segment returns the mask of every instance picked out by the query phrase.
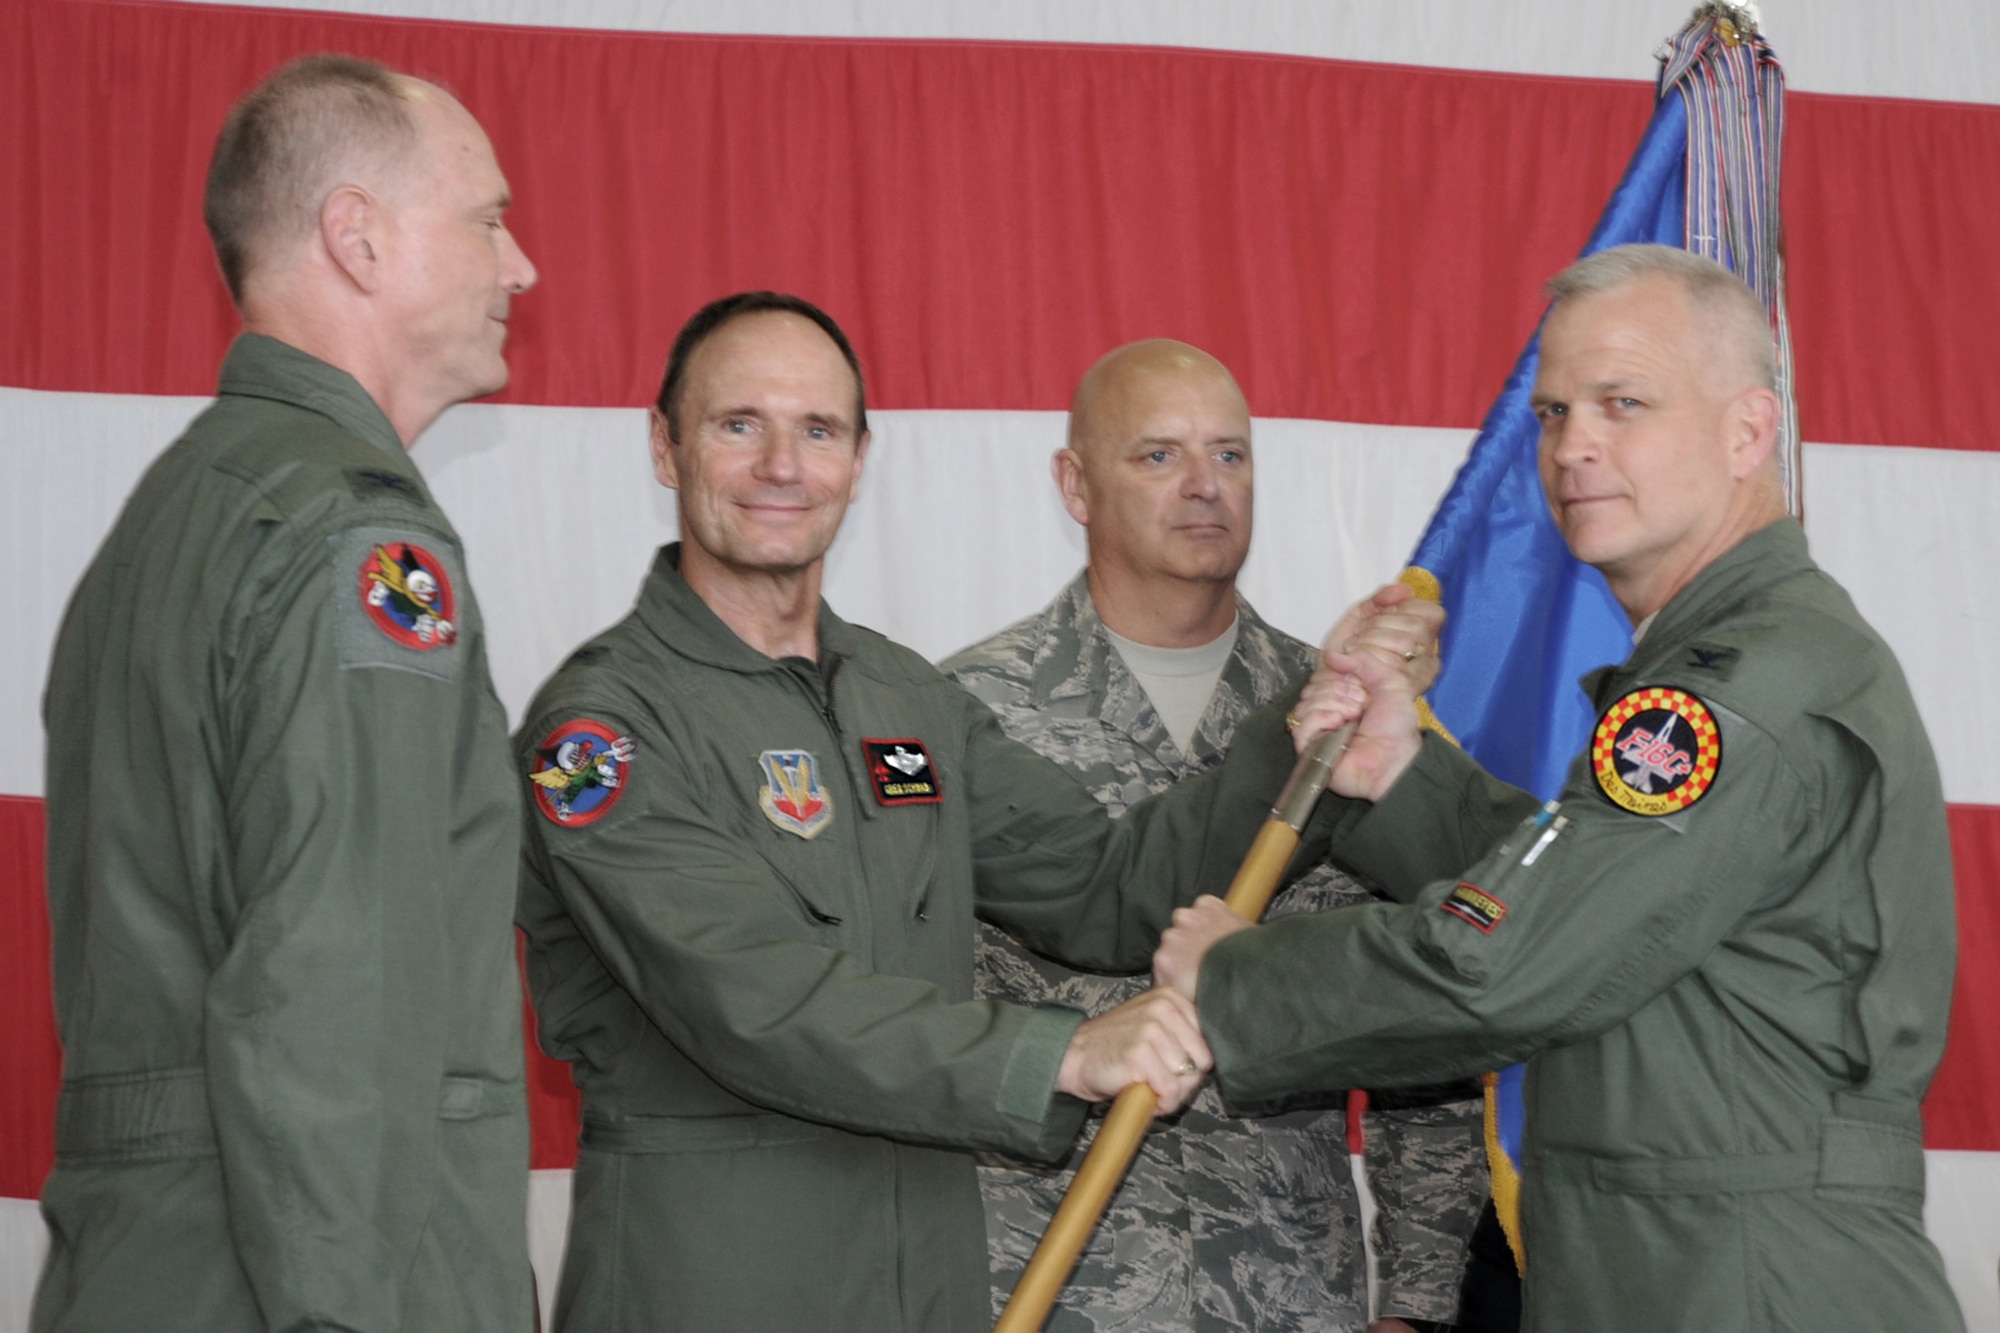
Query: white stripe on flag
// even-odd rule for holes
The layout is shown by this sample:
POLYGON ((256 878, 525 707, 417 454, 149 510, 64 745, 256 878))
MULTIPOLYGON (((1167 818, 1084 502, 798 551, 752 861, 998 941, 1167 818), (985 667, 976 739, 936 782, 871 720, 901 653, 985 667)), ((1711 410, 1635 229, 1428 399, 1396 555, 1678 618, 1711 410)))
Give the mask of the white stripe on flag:
MULTIPOLYGON (((673 537, 673 498, 650 478, 642 411, 473 404, 449 412, 418 445, 416 457, 461 533, 489 630, 496 687, 516 719, 534 689, 570 648, 626 613, 655 546, 673 537)), ((937 658, 1043 606, 1083 562, 1082 534, 1059 507, 1047 463, 1064 436, 1060 412, 872 412, 875 439, 858 502, 830 561, 825 595, 839 612, 937 658)), ((1906 448, 1807 446, 1808 528, 1814 552, 1899 652, 1938 750, 1948 801, 2000 805, 2000 701, 1982 679, 2000 656, 2000 622, 1975 590, 1974 575, 1990 566, 1990 516, 2000 512, 2000 454, 1906 448)), ((42 748, 39 702, 56 625, 72 588, 143 468, 201 406, 203 400, 0 390, 0 493, 30 498, 0 530, 6 622, 17 628, 0 648, 0 733, 18 738, 3 793, 41 794, 42 748)), ((1257 536, 1241 586, 1273 623, 1315 641, 1347 604, 1400 568, 1464 451, 1471 432, 1264 419, 1256 422, 1257 536)))
MULTIPOLYGON (((995 5, 988 0, 582 0, 558 5, 546 0, 287 0, 286 8, 563 28, 782 36, 1030 41, 1172 46, 1539 75, 1653 80, 1653 50, 1686 23, 1692 0, 1399 0, 1311 0, 1307 3, 1218 5, 1211 0, 1130 0, 1085 4, 1046 0, 995 5)), ((1762 19, 1795 91, 2000 103, 2000 7, 1979 1, 1884 8, 1877 0, 1765 0, 1762 19)))

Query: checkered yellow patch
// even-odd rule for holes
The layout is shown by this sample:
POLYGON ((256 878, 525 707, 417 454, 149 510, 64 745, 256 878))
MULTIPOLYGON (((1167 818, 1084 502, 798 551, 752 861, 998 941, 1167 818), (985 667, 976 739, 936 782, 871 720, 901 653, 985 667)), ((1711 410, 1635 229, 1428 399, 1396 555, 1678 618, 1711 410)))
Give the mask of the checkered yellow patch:
POLYGON ((1613 803, 1635 814, 1658 817, 1688 809, 1711 788, 1719 771, 1722 747, 1719 728, 1710 710, 1694 695, 1670 687, 1647 687, 1628 693, 1605 710, 1595 728, 1591 750, 1592 768, 1601 790, 1613 803))

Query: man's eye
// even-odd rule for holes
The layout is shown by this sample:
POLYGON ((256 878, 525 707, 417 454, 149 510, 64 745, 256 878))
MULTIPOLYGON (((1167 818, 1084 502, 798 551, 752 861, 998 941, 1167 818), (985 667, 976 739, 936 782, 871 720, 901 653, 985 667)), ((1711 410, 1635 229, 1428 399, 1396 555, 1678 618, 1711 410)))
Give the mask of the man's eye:
POLYGON ((1218 452, 1216 456, 1218 461, 1227 464, 1233 464, 1245 461, 1246 456, 1242 451, 1234 449, 1226 449, 1218 452))
POLYGON ((747 433, 751 427, 749 422, 740 418, 728 418, 721 421, 721 429, 726 432, 737 434, 747 433))
POLYGON ((1627 396, 1621 396, 1613 399, 1613 404, 1618 410, 1628 411, 1638 409, 1644 405, 1640 400, 1627 396))
POLYGON ((1555 419, 1567 416, 1567 405, 1559 403, 1549 403, 1541 405, 1535 409, 1537 418, 1546 424, 1555 419))
POLYGON ((1157 464, 1167 462, 1170 457, 1170 451, 1163 449, 1156 449, 1144 454, 1144 461, 1157 464))

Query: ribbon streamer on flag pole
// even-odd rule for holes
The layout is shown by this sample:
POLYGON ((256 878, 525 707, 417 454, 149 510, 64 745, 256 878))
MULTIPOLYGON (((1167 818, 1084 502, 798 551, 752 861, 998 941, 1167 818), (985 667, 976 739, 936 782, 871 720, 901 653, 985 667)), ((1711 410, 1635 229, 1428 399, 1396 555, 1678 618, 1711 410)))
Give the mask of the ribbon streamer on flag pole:
MULTIPOLYGON (((1488 771, 1547 800, 1555 794, 1595 719, 1577 680, 1590 669, 1623 660, 1631 652, 1631 625, 1599 574, 1570 555, 1548 512, 1535 465, 1539 428, 1528 401, 1538 364, 1538 334, 1519 357, 1414 554, 1405 578, 1447 606, 1441 675, 1428 696, 1441 722, 1488 771)), ((1779 210, 1784 81, 1779 62, 1758 30, 1754 5, 1709 3, 1661 47, 1655 113, 1582 255, 1637 241, 1674 245, 1713 258, 1741 276, 1767 305, 1779 351, 1777 385, 1784 412, 1779 450, 1788 506, 1800 514, 1799 449, 1779 210)), ((1525 1272, 1518 1208, 1524 1066, 1487 1075, 1487 1136, 1495 1202, 1515 1253, 1525 1272)))

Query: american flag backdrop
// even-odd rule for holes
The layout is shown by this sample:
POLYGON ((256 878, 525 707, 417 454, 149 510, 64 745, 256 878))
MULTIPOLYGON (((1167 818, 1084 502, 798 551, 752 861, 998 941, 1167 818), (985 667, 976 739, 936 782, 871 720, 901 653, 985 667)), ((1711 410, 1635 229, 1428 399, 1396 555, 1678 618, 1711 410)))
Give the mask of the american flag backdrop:
MULTIPOLYGON (((1691 0, 1292 0, 1226 5, 1175 0, 325 0, 314 10, 115 0, 5 0, 0 19, 0 736, 12 736, 0 796, 0 1332, 22 1326, 43 1241, 33 1201, 50 1163, 59 1055, 49 1011, 41 852, 44 750, 38 707, 54 630, 70 591, 142 468, 202 405, 235 324, 200 226, 200 181, 225 108, 288 57, 319 49, 360 53, 448 84, 490 131, 517 201, 510 221, 542 279, 515 307, 507 392, 445 415, 415 453, 464 537, 501 696, 515 713, 567 648, 624 613, 673 510, 647 469, 644 415, 672 332, 710 296, 765 285, 810 296, 848 326, 868 370, 876 446, 828 576, 828 599, 850 617, 939 657, 1046 603, 1084 553, 1046 478, 1076 376, 1112 344, 1162 334, 1201 344, 1237 371, 1257 419, 1258 533, 1243 588, 1270 620, 1315 639, 1345 604, 1400 569, 1540 311, 1539 283, 1579 250, 1651 113, 1654 50, 1686 21, 1691 0)), ((1932 1228, 1974 1329, 2000 1333, 2000 605, 1988 582, 2000 489, 2000 11, 1985 0, 1894 7, 1857 0, 1768 0, 1762 18, 1790 83, 1783 201, 1808 533, 1815 553, 1899 651, 1936 746, 1952 811, 1962 954, 1950 1049, 1926 1107, 1932 1228)), ((536 1065, 536 1259, 551 1267, 559 1251, 573 1119, 560 1069, 536 1065)))

